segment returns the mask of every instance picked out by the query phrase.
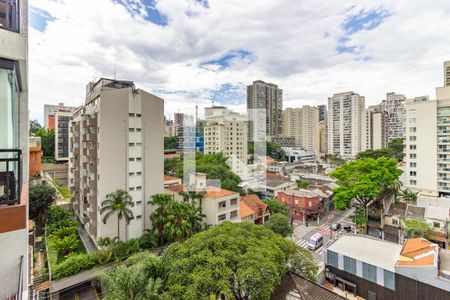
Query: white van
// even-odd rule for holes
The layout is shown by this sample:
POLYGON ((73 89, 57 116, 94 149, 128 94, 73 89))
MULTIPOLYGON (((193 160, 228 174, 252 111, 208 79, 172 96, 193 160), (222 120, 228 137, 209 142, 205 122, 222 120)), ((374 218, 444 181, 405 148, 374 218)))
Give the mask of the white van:
POLYGON ((321 233, 315 233, 309 240, 308 244, 308 248, 312 250, 314 250, 322 246, 323 244, 323 234, 321 233))

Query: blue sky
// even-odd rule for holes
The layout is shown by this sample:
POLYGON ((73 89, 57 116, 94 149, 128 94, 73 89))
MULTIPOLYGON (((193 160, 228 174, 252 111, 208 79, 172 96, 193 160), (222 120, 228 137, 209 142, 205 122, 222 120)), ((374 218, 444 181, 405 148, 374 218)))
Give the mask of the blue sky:
POLYGON ((366 104, 375 104, 382 100, 387 92, 395 91, 411 97, 427 94, 434 97, 434 88, 442 83, 442 61, 450 59, 450 1, 437 0, 431 5, 419 0, 378 1, 290 0, 220 0, 69 0, 65 1, 35 0, 30 3, 30 109, 32 118, 42 119, 43 104, 63 102, 74 106, 83 103, 86 82, 99 77, 112 77, 115 69, 118 78, 135 81, 137 86, 164 97, 166 114, 170 117, 178 109, 188 112, 193 110, 196 102, 202 108, 214 101, 239 111, 244 111, 246 100, 246 85, 258 79, 278 84, 284 91, 284 107, 324 104, 333 93, 352 90, 366 96, 366 104))

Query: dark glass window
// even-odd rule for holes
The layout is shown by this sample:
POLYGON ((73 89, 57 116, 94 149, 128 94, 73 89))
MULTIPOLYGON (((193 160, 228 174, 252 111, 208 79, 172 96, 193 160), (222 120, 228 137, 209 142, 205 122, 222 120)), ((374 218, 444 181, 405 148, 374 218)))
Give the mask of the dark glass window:
POLYGON ((5 29, 14 31, 18 32, 19 30, 19 0, 0 0, 0 29, 5 29))

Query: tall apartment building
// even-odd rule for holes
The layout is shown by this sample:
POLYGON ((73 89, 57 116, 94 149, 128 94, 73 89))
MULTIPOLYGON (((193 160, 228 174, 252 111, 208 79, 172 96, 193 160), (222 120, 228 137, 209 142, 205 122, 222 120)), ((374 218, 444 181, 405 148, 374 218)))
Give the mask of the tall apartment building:
POLYGON ((381 149, 386 148, 387 144, 387 132, 386 128, 387 122, 387 112, 383 110, 382 105, 377 105, 373 106, 369 106, 365 111, 363 120, 362 125, 362 132, 363 136, 362 140, 361 149, 363 151, 369 149, 381 149))
POLYGON ((266 136, 273 136, 280 135, 282 132, 283 91, 277 85, 259 80, 253 82, 253 84, 247 86, 247 106, 249 121, 249 127, 248 132, 250 141, 251 140, 259 139, 260 140, 266 136))
POLYGON ((69 125, 73 115, 72 111, 62 110, 58 110, 54 116, 55 122, 55 160, 59 162, 68 161, 69 157, 69 125))
POLYGON ((323 120, 319 122, 319 152, 320 154, 324 154, 328 152, 327 149, 327 127, 326 122, 327 121, 323 120))
POLYGON ((27 52, 28 36, 28 0, 20 1, 0 1, 0 256, 0 299, 28 299, 28 270, 29 266, 28 239, 28 183, 29 173, 28 162, 29 158, 28 149, 28 56, 27 52))
POLYGON ((325 105, 318 105, 317 107, 319 110, 319 121, 325 121, 326 124, 327 114, 327 106, 325 105))
POLYGON ((179 126, 183 126, 184 122, 185 114, 181 113, 177 112, 179 113, 174 113, 174 123, 178 125, 179 126))
MULTIPOLYGON (((406 162, 404 185, 412 190, 423 191, 436 195, 450 196, 450 85, 436 88, 436 100, 428 100, 428 97, 418 97, 414 99, 407 100, 405 105, 406 117, 405 164, 406 162)), ((446 70, 448 61, 444 65, 444 70, 446 70)), ((444 84, 446 79, 444 76, 444 84)))
POLYGON ((229 110, 221 109, 221 114, 214 114, 206 119, 204 122, 204 153, 206 154, 222 152, 225 156, 231 157, 231 167, 234 172, 241 177, 246 175, 246 167, 248 159, 248 124, 247 117, 229 110))
POLYGON ((436 90, 436 99, 450 99, 450 88, 449 90, 450 84, 450 61, 445 61, 444 64, 444 80, 443 87, 437 87, 436 90))
POLYGON ((69 185, 73 196, 73 209, 94 243, 101 237, 114 237, 119 235, 122 240, 139 237, 145 229, 150 227, 149 217, 153 210, 147 203, 151 196, 163 192, 163 124, 164 100, 136 87, 133 82, 102 78, 96 82, 87 84, 85 104, 74 112, 70 127, 69 185), (118 189, 128 191, 134 203, 132 210, 134 218, 128 225, 122 220, 120 226, 120 231, 118 234, 117 217, 115 213, 104 225, 100 211, 101 205, 107 194, 112 193, 118 189))
POLYGON ((295 139, 295 146, 309 151, 316 151, 317 154, 320 149, 320 138, 319 115, 319 108, 306 105, 301 108, 288 108, 283 111, 283 136, 293 136, 295 139))
POLYGON ((331 154, 337 153, 343 157, 355 157, 361 148, 362 131, 361 129, 365 106, 365 98, 354 92, 337 93, 328 99, 328 117, 327 121, 328 131, 328 153, 331 154))
POLYGON ((405 135, 405 113, 404 109, 406 97, 402 94, 398 94, 391 92, 386 94, 386 99, 382 101, 381 105, 381 109, 387 113, 386 120, 386 129, 387 143, 390 143, 394 139, 399 138, 403 138, 405 135))
POLYGON ((58 105, 46 104, 44 106, 44 128, 51 130, 51 129, 55 129, 56 124, 56 120, 55 117, 58 111, 59 112, 68 112, 73 113, 76 108, 76 107, 65 106, 64 103, 59 103, 58 105))

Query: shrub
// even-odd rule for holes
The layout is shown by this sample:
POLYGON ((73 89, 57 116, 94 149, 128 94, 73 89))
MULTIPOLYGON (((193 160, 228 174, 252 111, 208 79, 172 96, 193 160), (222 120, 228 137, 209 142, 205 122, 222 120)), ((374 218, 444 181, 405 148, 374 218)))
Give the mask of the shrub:
POLYGON ((103 249, 105 250, 101 250, 97 251, 92 254, 97 264, 102 265, 109 263, 112 259, 112 251, 109 249, 103 249))
POLYGON ((61 255, 66 255, 73 251, 73 250, 77 248, 80 241, 77 235, 76 234, 73 234, 62 237, 51 238, 49 244, 50 247, 54 249, 61 255))
POLYGON ((71 216, 69 212, 61 207, 56 206, 52 206, 48 212, 47 217, 47 224, 50 225, 60 222, 61 220, 65 220, 70 218, 71 216))
POLYGON ((77 235, 78 234, 77 227, 75 226, 68 226, 66 227, 59 227, 55 229, 51 232, 50 237, 52 239, 61 239, 67 236, 73 235, 77 235))
POLYGON ((89 269, 93 268, 96 264, 96 262, 93 255, 85 254, 73 254, 68 256, 68 258, 59 264, 54 268, 52 275, 52 280, 58 280, 65 277, 70 276, 89 269))
POLYGON ((121 241, 119 242, 115 245, 111 247, 112 255, 115 261, 121 261, 128 257, 132 254, 138 252, 140 249, 139 244, 139 240, 133 239, 135 240, 130 240, 126 242, 125 241, 121 241))

